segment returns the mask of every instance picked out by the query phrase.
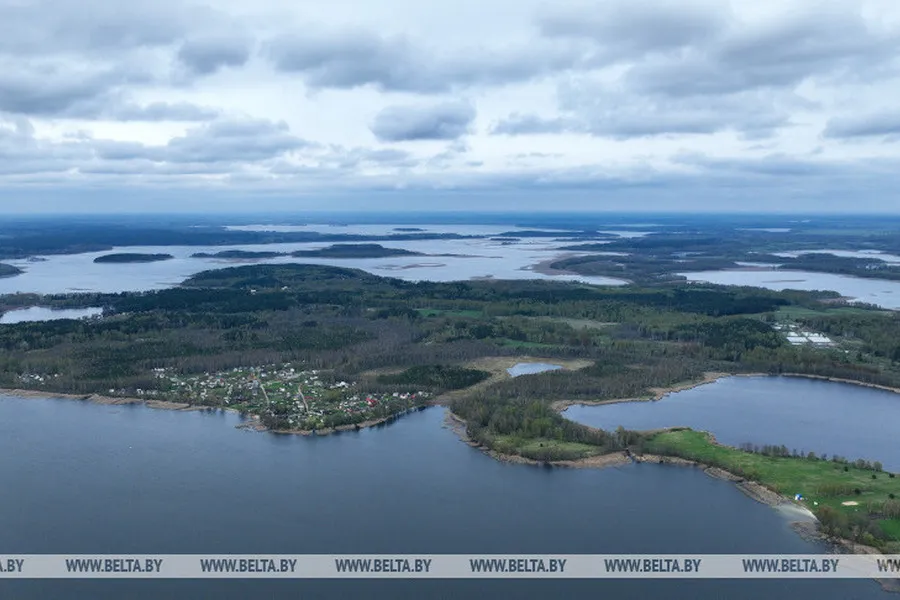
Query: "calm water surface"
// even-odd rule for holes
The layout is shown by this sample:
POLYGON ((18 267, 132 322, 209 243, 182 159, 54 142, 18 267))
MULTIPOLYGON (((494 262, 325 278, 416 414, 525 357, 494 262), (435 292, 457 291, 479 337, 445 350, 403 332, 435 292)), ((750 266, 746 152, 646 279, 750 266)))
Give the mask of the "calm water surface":
POLYGON ((843 296, 859 301, 874 304, 884 308, 900 310, 900 282, 888 280, 860 278, 845 275, 787 270, 742 271, 738 270, 723 270, 719 271, 684 272, 679 274, 691 281, 700 281, 725 285, 757 286, 778 291, 789 289, 812 291, 821 290, 837 291, 843 296))
POLYGON ((65 319, 82 319, 103 314, 103 308, 95 307, 72 309, 55 309, 46 307, 34 306, 26 308, 11 310, 0 315, 0 324, 8 324, 65 319))
POLYGON ((514 377, 522 375, 535 374, 549 371, 562 369, 562 366, 548 363, 518 363, 506 370, 510 376, 514 377))
POLYGON ((613 429, 620 425, 630 429, 650 429, 672 426, 685 426, 713 433, 721 443, 736 445, 744 443, 785 445, 790 449, 840 455, 851 459, 862 458, 881 461, 886 469, 900 471, 900 445, 897 434, 900 417, 900 394, 855 385, 792 377, 733 377, 669 395, 656 402, 629 402, 596 406, 572 406, 563 413, 572 420, 605 429, 613 429))
MULTIPOLYGON (((790 529, 787 515, 749 499, 731 484, 705 476, 700 470, 640 464, 604 470, 549 469, 500 463, 460 442, 443 424, 444 413, 438 407, 411 415, 390 426, 321 438, 273 435, 234 429, 239 417, 222 413, 179 413, 134 406, 109 406, 62 400, 39 400, 2 397, 0 407, 0 553, 616 553, 816 553, 824 549, 799 537, 790 529)), ((870 581, 770 581, 639 582, 531 581, 458 582, 74 581, 0 581, 0 598, 143 598, 533 598, 608 597, 623 598, 892 598, 870 581)))
POLYGON ((313 250, 328 247, 332 243, 294 243, 255 245, 206 246, 128 246, 100 252, 47 256, 45 261, 11 260, 7 262, 23 269, 24 273, 14 277, 0 279, 0 294, 21 292, 51 294, 85 291, 100 292, 142 291, 172 287, 198 272, 238 265, 300 263, 330 265, 361 269, 377 275, 416 281, 454 281, 478 278, 515 279, 551 279, 563 281, 581 281, 602 285, 622 285, 624 281, 612 278, 570 275, 546 275, 534 270, 534 265, 565 254, 572 254, 557 249, 567 243, 547 238, 526 239, 506 244, 486 238, 455 240, 423 240, 378 242, 387 247, 404 249, 431 256, 402 256, 379 258, 345 259, 285 256, 268 259, 227 260, 211 258, 192 258, 195 253, 216 253, 225 250, 270 251, 288 253, 298 250, 313 250), (173 255, 173 259, 149 263, 94 263, 94 258, 114 252, 155 254, 162 253, 173 255))

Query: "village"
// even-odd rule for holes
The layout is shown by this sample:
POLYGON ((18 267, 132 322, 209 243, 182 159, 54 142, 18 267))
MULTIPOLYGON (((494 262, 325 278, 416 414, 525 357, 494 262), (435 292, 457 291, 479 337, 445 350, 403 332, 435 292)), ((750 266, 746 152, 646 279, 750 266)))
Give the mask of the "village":
POLYGON ((355 382, 335 380, 318 370, 301 370, 289 364, 236 368, 226 371, 193 375, 182 375, 170 369, 154 368, 154 374, 160 382, 160 390, 155 394, 168 400, 199 405, 224 407, 259 416, 263 423, 272 429, 314 430, 355 424, 383 418, 421 406, 430 397, 427 392, 362 393, 355 382))

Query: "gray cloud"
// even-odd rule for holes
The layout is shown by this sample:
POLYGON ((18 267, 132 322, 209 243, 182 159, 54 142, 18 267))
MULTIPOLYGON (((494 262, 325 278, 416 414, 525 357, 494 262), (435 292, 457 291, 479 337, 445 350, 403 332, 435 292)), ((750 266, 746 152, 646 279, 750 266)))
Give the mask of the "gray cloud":
POLYGON ((887 137, 894 139, 900 136, 900 112, 895 110, 869 114, 847 116, 834 118, 829 120, 824 131, 824 136, 830 138, 842 138, 887 137))
POLYGON ((54 116, 65 118, 92 120, 125 121, 143 121, 154 122, 165 121, 184 122, 213 120, 221 116, 221 111, 215 108, 205 107, 186 102, 168 102, 158 101, 145 104, 139 104, 121 94, 105 93, 87 100, 74 103, 54 116))
POLYGON ((126 78, 126 74, 107 68, 93 68, 71 63, 66 64, 52 63, 40 61, 27 63, 0 61, 0 111, 23 114, 40 115, 50 115, 63 112, 80 103, 93 101, 112 86, 126 78))
POLYGON ((189 40, 182 44, 177 54, 178 59, 192 74, 199 75, 211 74, 224 67, 235 67, 244 65, 250 58, 250 44, 247 40, 240 37, 229 37, 221 36, 189 40))
POLYGON ((89 68, 69 62, 62 63, 38 61, 21 65, 0 62, 0 79, 0 111, 31 116, 88 119, 163 121, 199 121, 213 119, 221 112, 215 109, 200 107, 184 102, 154 102, 144 105, 139 105, 117 90, 131 83, 144 83, 148 77, 140 72, 133 72, 120 68, 89 68))
POLYGON ((134 142, 96 141, 95 148, 98 157, 107 160, 121 160, 144 159, 156 162, 177 163, 207 163, 237 161, 256 162, 275 158, 311 144, 292 134, 286 123, 257 119, 216 121, 201 127, 190 129, 185 135, 171 139, 165 146, 149 146, 134 142))
POLYGON ((415 106, 394 106, 386 108, 379 112, 370 127, 373 134, 381 141, 448 140, 456 139, 468 133, 476 115, 475 109, 470 104, 457 102, 415 106))
POLYGON ((62 0, 30 0, 26 2, 0 0, 0 110, 33 116, 125 120, 198 120, 212 118, 208 109, 196 110, 183 104, 161 103, 143 107, 122 100, 135 88, 145 86, 167 87, 188 75, 194 77, 212 72, 222 67, 242 65, 249 55, 249 47, 240 25, 230 17, 216 10, 173 0, 130 0, 126 11, 119 4, 105 0, 85 0, 77 2, 62 0), (183 70, 179 75, 172 68, 172 54, 183 70))
POLYGON ((99 116, 107 119, 121 121, 205 121, 217 118, 222 113, 217 109, 198 106, 190 103, 182 102, 171 103, 165 102, 154 102, 144 105, 139 105, 131 103, 126 103, 110 107, 99 116))
POLYGON ((478 85, 498 85, 527 80, 579 64, 581 52, 575 43, 531 44, 521 47, 512 47, 486 52, 482 49, 464 49, 448 55, 415 44, 405 36, 383 37, 366 31, 344 31, 330 34, 323 33, 300 36, 291 35, 275 38, 266 47, 266 54, 279 71, 303 74, 307 86, 314 88, 332 88, 347 89, 369 85, 385 91, 409 91, 430 94, 444 92, 463 86, 478 85))
POLYGON ((490 130, 492 134, 509 135, 552 134, 571 132, 583 132, 587 129, 584 124, 573 118, 547 118, 532 114, 513 113, 508 117, 500 120, 492 126, 490 130))
POLYGON ((648 53, 672 51, 706 41, 718 35, 727 24, 729 15, 721 3, 688 1, 675 3, 664 0, 646 0, 639 2, 624 0, 610 0, 605 2, 563 7, 556 6, 540 15, 537 24, 542 34, 551 37, 591 39, 599 45, 594 62, 612 62, 623 59, 634 60, 648 53))
POLYGON ((846 169, 846 165, 839 164, 826 160, 814 160, 804 157, 794 157, 776 153, 772 153, 756 158, 735 159, 731 158, 726 159, 716 158, 697 153, 682 153, 674 157, 673 162, 699 168, 705 171, 724 174, 754 175, 768 177, 820 177, 827 173, 833 174, 846 169))
POLYGON ((766 137, 789 122, 789 112, 779 106, 776 96, 742 93, 711 97, 685 97, 665 98, 607 91, 605 86, 587 78, 580 78, 561 86, 558 94, 561 117, 543 117, 532 114, 513 114, 492 126, 492 133, 507 135, 568 133, 579 133, 616 138, 626 138, 686 134, 709 134, 726 130, 736 131, 746 138, 766 137))
POLYGON ((636 64, 627 72, 625 80, 635 92, 675 95, 724 94, 752 89, 771 88, 792 88, 809 78, 856 78, 863 72, 878 68, 895 58, 899 39, 896 32, 882 32, 871 27, 858 12, 849 10, 847 5, 820 5, 754 26, 733 27, 708 44, 700 44, 676 55, 659 56, 636 64))
MULTIPOLYGON (((750 23, 743 22, 720 3, 714 6, 692 2, 686 6, 655 0, 649 4, 614 0, 592 11, 555 9, 537 20, 544 36, 589 39, 595 45, 586 64, 603 65, 618 63, 621 74, 615 81, 578 74, 563 81, 558 90, 559 115, 514 114, 494 124, 491 132, 508 135, 574 132, 619 138, 685 134, 709 134, 730 129, 745 139, 767 138, 791 122, 790 115, 797 111, 820 108, 794 92, 802 82, 812 79, 822 85, 851 82, 897 72, 896 58, 900 35, 896 29, 878 27, 865 20, 859 8, 837 3, 805 8, 750 23)), ((826 136, 837 137, 878 135, 882 128, 891 131, 890 116, 881 115, 876 124, 835 120, 826 131, 826 136)))
POLYGON ((5 0, 2 7, 3 17, 0 21, 0 52, 31 56, 72 52, 81 53, 120 51, 138 48, 170 45, 185 37, 199 26, 214 29, 230 23, 231 19, 220 12, 207 7, 171 0, 130 0, 125 10, 120 3, 106 0, 80 0, 76 2, 65 0, 31 0, 20 2, 5 0))

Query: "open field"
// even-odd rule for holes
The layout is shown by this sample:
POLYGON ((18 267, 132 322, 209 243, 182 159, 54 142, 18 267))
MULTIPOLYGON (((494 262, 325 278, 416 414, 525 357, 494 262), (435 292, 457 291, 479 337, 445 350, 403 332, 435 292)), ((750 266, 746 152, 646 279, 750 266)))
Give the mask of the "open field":
POLYGON ((767 456, 717 444, 708 434, 687 429, 659 432, 645 442, 644 449, 650 453, 676 456, 719 468, 749 480, 755 481, 790 499, 799 493, 804 498, 801 502, 816 514, 825 529, 834 528, 835 533, 857 530, 858 541, 871 544, 877 543, 876 534, 892 543, 900 543, 900 478, 882 471, 813 457, 767 456))

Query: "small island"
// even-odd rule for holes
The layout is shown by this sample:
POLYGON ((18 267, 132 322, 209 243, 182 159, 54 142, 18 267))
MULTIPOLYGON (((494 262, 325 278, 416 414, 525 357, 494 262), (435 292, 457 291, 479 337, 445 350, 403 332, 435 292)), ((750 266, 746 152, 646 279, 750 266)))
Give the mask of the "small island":
POLYGON ((108 263, 113 264, 136 263, 146 263, 163 261, 173 259, 174 256, 167 254, 154 254, 132 253, 117 253, 100 256, 94 259, 93 263, 108 263))
POLYGON ((423 232, 427 230, 421 228, 415 227, 397 227, 393 229, 393 231, 398 232, 423 232))
POLYGON ((380 258, 396 256, 422 256, 422 253, 396 248, 389 248, 376 244, 336 244, 328 247, 316 250, 301 250, 293 252, 290 256, 297 257, 345 258, 380 258))
POLYGON ((255 251, 233 250, 225 250, 214 253, 196 253, 191 255, 191 258, 212 258, 217 259, 240 260, 269 259, 288 255, 285 253, 270 251, 255 251))
POLYGON ((0 278, 7 277, 12 277, 20 274, 24 272, 23 270, 17 267, 3 263, 0 263, 0 278))

